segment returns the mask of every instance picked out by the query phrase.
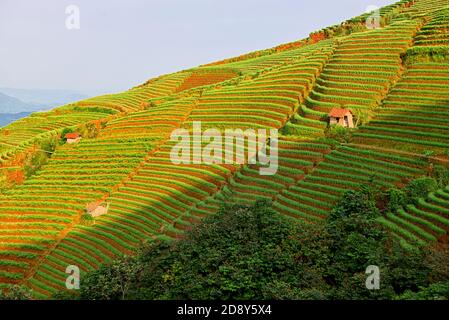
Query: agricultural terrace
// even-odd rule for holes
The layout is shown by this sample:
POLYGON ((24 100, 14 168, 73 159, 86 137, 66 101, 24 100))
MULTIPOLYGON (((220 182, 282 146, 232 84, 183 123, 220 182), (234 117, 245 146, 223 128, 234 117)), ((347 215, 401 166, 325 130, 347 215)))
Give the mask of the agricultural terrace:
MULTIPOLYGON (((231 165, 187 165, 181 166, 172 164, 170 157, 171 143, 164 143, 162 138, 165 134, 169 135, 176 126, 188 127, 193 115, 199 110, 210 110, 213 116, 216 109, 211 107, 207 108, 201 104, 209 98, 208 94, 222 89, 205 88, 199 101, 195 95, 154 105, 149 110, 134 112, 109 122, 96 139, 89 146, 92 153, 98 152, 98 147, 111 140, 123 141, 128 138, 137 141, 135 145, 142 148, 141 137, 148 139, 149 149, 153 146, 151 139, 160 139, 156 146, 138 166, 134 162, 134 169, 114 187, 106 201, 112 204, 107 215, 99 217, 93 226, 76 225, 57 245, 44 260, 28 283, 35 290, 37 297, 47 296, 59 289, 63 285, 56 275, 63 273, 67 263, 79 265, 86 272, 122 252, 128 252, 137 246, 144 239, 153 239, 165 234, 176 238, 188 224, 182 221, 182 214, 194 205, 220 190, 227 182, 236 168, 231 165), (97 250, 95 255, 90 254, 92 246, 97 250)), ((239 102, 241 111, 257 99, 256 91, 263 102, 265 94, 270 92, 268 86, 272 80, 274 88, 279 88, 279 98, 272 103, 274 109, 283 112, 283 117, 279 119, 278 128, 287 118, 288 114, 293 112, 297 100, 311 85, 322 64, 317 62, 318 59, 326 59, 326 55, 311 54, 311 67, 305 64, 303 73, 297 71, 301 65, 293 64, 293 69, 285 66, 266 74, 274 78, 261 76, 253 80, 261 83, 252 87, 248 81, 234 86, 230 85, 225 86, 230 90, 242 87, 248 91, 249 96, 243 95, 239 102), (290 74, 299 80, 288 80, 290 74), (286 76, 286 81, 280 81, 286 76)), ((248 127, 272 127, 265 123, 259 124, 259 118, 249 118, 253 122, 248 122, 248 127)), ((261 108, 270 120, 276 112, 268 112, 261 108)), ((144 153, 143 149, 135 157, 141 160, 144 153)), ((118 182, 124 175, 114 174, 118 182)), ((114 159, 115 155, 110 153, 103 156, 110 156, 114 159)), ((322 52, 321 46, 316 46, 318 52, 322 52)), ((76 148, 85 148, 81 142, 76 148)), ((106 186, 104 191, 109 192, 110 188, 106 186)), ((305 58, 298 63, 305 63, 305 58)), ((90 160, 94 155, 85 158, 90 160)))
POLYGON ((198 68, 194 69, 190 76, 186 79, 183 82, 177 89, 176 92, 179 92, 199 87, 213 84, 218 83, 240 76, 241 72, 237 70, 229 68, 198 68))
POLYGON ((263 176, 259 175, 259 170, 260 164, 247 164, 243 166, 231 176, 228 184, 223 187, 220 191, 192 207, 183 217, 184 222, 199 220, 203 217, 214 213, 219 209, 221 201, 234 201, 240 203, 253 203, 258 198, 262 198, 273 200, 284 189, 295 184, 305 176, 318 163, 324 159, 324 155, 331 152, 331 147, 325 143, 289 136, 280 136, 278 146, 279 169, 275 175, 267 176, 263 176))
POLYGON ((447 30, 449 27, 449 7, 445 8, 447 9, 438 10, 430 14, 430 21, 422 28, 418 34, 415 39, 415 44, 418 46, 445 46, 449 45, 449 36, 447 30))
POLYGON ((395 237, 399 239, 402 244, 407 247, 422 246, 437 241, 437 239, 443 236, 447 236, 447 232, 449 227, 449 187, 430 193, 426 199, 419 199, 418 204, 409 204, 406 208, 400 209, 394 213, 389 213, 386 217, 382 217, 378 220, 389 229, 395 237))
POLYGON ((300 108, 298 114, 293 117, 286 127, 287 132, 300 135, 309 133, 319 135, 327 125, 327 115, 332 108, 343 106, 350 109, 358 118, 366 118, 377 108, 393 82, 399 78, 401 67, 401 56, 411 44, 413 36, 417 30, 417 22, 413 21, 395 23, 382 29, 356 33, 341 39, 331 58, 318 78, 312 91, 300 108))
POLYGON ((118 111, 119 112, 129 112, 141 110, 143 109, 142 102, 145 102, 152 98, 163 97, 175 92, 185 79, 190 76, 190 72, 180 72, 150 80, 144 84, 119 94, 108 94, 77 102, 76 105, 81 106, 100 106, 118 111))
POLYGON ((304 54, 298 59, 280 66, 266 69, 249 79, 245 79, 234 86, 225 86, 216 90, 208 90, 203 93, 198 105, 191 113, 186 122, 186 126, 190 127, 192 122, 201 120, 203 127, 225 128, 281 128, 287 120, 296 110, 300 102, 304 100, 314 83, 317 77, 333 50, 332 42, 329 41, 301 49, 304 54))
POLYGON ((374 118, 365 126, 361 127, 359 131, 354 134, 353 142, 383 146, 387 145, 391 148, 401 149, 421 153, 427 150, 432 150, 439 154, 446 154, 449 147, 449 128, 448 124, 449 118, 449 87, 447 83, 449 76, 449 64, 437 63, 417 63, 408 67, 402 79, 395 85, 384 101, 382 107, 378 109, 374 118))
POLYGON ((305 178, 281 193, 276 199, 274 205, 279 212, 295 217, 306 223, 316 222, 326 217, 339 198, 345 191, 359 188, 361 184, 372 184, 385 189, 404 186, 404 182, 427 173, 427 161, 392 152, 384 152, 365 148, 358 146, 341 146, 327 155, 305 178))
POLYGON ((96 108, 62 107, 53 111, 45 112, 36 112, 25 118, 23 118, 5 127, 0 129, 0 161, 3 163, 10 159, 18 151, 22 151, 28 148, 38 141, 44 138, 53 132, 57 132, 62 130, 62 128, 71 127, 75 126, 79 124, 103 118, 108 116, 114 112, 108 109, 96 108))
MULTIPOLYGON (((4 234, 0 256, 0 279, 2 283, 15 283, 24 281, 39 259, 48 254, 73 226, 79 223, 87 203, 107 197, 128 175, 133 172, 156 147, 162 138, 160 127, 154 126, 152 135, 149 128, 147 134, 139 137, 116 130, 117 123, 113 122, 95 139, 84 139, 78 144, 64 146, 58 149, 44 168, 22 184, 0 196, 0 226, 4 234)), ((163 104, 138 115, 142 118, 144 113, 149 121, 157 119, 164 112, 171 114, 174 120, 179 106, 171 104, 171 112, 163 104)), ((133 125, 135 132, 142 132, 142 127, 133 125)), ((180 124, 185 115, 181 115, 177 117, 180 124)), ((133 120, 124 117, 123 124, 133 120)), ((172 127, 168 127, 166 132, 171 132, 172 127)), ((181 100, 181 108, 188 104, 183 105, 181 100)), ((189 101, 192 105, 195 101, 189 101)))
POLYGON ((143 109, 142 103, 146 103, 148 99, 168 95, 175 91, 182 82, 190 73, 177 73, 151 80, 145 84, 120 94, 106 95, 72 103, 66 106, 61 107, 48 112, 37 112, 23 119, 17 121, 5 127, 0 129, 0 164, 9 165, 20 153, 29 149, 35 144, 40 142, 51 136, 60 134, 64 128, 74 128, 80 125, 95 120, 104 119, 111 115, 126 112, 139 110, 143 109))

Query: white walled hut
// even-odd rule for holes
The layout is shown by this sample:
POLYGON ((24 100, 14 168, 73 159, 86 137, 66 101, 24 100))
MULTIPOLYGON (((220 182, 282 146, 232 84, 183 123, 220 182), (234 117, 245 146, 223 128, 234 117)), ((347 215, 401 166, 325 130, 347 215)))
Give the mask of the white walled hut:
POLYGON ((86 210, 88 214, 89 214, 93 217, 97 217, 102 215, 107 214, 109 209, 110 203, 102 202, 97 202, 99 201, 90 203, 86 206, 86 210))
POLYGON ((353 128, 354 128, 353 116, 352 112, 348 109, 344 108, 333 108, 329 113, 328 115, 329 119, 329 124, 332 125, 340 125, 344 127, 353 128))
POLYGON ((81 138, 82 138, 80 134, 78 133, 69 133, 65 135, 65 138, 68 144, 71 144, 80 142, 81 138))

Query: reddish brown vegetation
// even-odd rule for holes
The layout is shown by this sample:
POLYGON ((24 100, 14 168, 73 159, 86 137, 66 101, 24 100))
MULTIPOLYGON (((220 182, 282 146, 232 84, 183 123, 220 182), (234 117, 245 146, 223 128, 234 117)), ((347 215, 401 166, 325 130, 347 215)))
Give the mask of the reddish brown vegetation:
POLYGON ((21 184, 24 182, 25 178, 23 171, 19 170, 13 170, 7 172, 7 179, 8 183, 17 184, 21 184))
POLYGON ((318 32, 312 33, 311 32, 310 37, 312 43, 316 43, 322 40, 326 39, 326 36, 324 32, 322 31, 318 32))

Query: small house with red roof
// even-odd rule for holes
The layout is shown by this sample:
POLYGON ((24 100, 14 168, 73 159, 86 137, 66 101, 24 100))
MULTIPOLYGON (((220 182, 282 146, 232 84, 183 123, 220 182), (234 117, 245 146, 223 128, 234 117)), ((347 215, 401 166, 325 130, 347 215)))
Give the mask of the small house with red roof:
POLYGON ((354 128, 353 116, 352 112, 348 109, 344 108, 333 108, 329 113, 328 115, 329 119, 329 124, 332 125, 340 125, 344 127, 353 128, 354 128))
POLYGON ((81 139, 82 138, 80 134, 78 133, 69 133, 65 135, 65 138, 68 144, 78 143, 81 139))

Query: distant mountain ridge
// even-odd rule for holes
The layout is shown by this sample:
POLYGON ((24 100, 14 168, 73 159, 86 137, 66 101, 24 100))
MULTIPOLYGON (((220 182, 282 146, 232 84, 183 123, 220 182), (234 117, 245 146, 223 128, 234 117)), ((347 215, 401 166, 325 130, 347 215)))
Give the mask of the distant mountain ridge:
POLYGON ((0 113, 16 113, 30 111, 37 111, 45 106, 42 105, 25 102, 21 100, 11 96, 4 94, 0 92, 0 113))
POLYGON ((18 113, 0 113, 0 128, 5 126, 11 123, 27 116, 31 113, 29 112, 22 112, 18 113))

